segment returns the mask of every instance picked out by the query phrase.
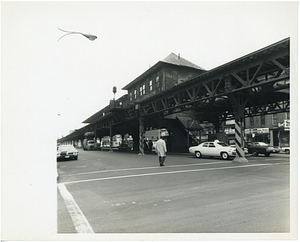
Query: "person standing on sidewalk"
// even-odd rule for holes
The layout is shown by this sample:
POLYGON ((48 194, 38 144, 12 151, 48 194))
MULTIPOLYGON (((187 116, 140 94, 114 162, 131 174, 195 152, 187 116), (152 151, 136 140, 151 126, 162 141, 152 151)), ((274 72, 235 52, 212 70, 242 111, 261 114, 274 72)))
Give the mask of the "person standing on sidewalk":
POLYGON ((164 166, 164 162, 166 157, 167 148, 166 147, 165 137, 163 136, 161 136, 159 140, 156 143, 156 145, 155 150, 158 155, 159 159, 160 166, 164 166))

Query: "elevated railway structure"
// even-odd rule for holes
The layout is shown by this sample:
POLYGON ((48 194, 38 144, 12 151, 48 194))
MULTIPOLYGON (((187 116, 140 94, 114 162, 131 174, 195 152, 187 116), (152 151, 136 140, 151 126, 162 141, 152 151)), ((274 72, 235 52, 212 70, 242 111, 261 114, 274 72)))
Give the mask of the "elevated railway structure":
MULTIPOLYGON (((152 120, 162 119, 173 114, 189 111, 193 112, 195 120, 201 121, 205 120, 214 124, 217 131, 219 130, 221 123, 227 120, 235 120, 237 157, 234 161, 241 162, 247 162, 242 147, 243 147, 244 119, 248 117, 264 115, 290 111, 290 40, 288 38, 254 52, 191 78, 180 84, 140 100, 129 100, 128 95, 125 95, 117 100, 112 100, 109 105, 83 122, 89 124, 60 140, 64 141, 78 139, 87 131, 106 130, 112 132, 112 128, 122 130, 136 130, 136 135, 140 140, 139 144, 142 144, 145 125, 152 120)), ((143 154, 143 147, 139 146, 140 152, 143 154)))

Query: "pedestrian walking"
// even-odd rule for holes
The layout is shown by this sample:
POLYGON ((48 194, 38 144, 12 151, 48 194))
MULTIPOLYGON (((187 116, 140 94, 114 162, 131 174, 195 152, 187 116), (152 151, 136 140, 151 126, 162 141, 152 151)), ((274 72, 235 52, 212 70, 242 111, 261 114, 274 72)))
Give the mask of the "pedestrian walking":
POLYGON ((155 150, 158 155, 159 159, 160 166, 164 166, 164 162, 166 157, 167 148, 166 147, 165 137, 163 136, 161 136, 159 140, 156 143, 156 145, 155 150))

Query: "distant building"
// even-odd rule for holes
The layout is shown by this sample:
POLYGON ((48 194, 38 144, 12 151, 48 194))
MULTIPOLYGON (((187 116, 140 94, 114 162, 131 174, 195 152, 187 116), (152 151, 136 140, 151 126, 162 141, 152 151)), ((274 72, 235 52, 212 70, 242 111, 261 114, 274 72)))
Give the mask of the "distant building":
MULTIPOLYGON (((290 145, 290 112, 286 113, 282 113, 265 115, 245 118, 245 134, 244 139, 249 142, 253 141, 264 142, 274 146, 286 147, 290 145)), ((234 143, 234 136, 235 132, 234 127, 234 121, 226 121, 224 129, 224 133, 228 135, 229 139, 229 143, 234 143)))

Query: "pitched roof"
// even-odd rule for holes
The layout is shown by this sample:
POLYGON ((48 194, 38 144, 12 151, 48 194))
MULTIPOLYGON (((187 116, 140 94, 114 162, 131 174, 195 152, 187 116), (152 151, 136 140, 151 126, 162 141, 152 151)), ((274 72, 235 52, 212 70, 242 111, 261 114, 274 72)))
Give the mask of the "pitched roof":
POLYGON ((150 73, 155 70, 162 66, 164 63, 180 66, 184 66, 190 68, 196 69, 200 71, 204 71, 206 70, 181 57, 180 56, 173 53, 172 53, 169 55, 164 59, 158 62, 153 66, 139 76, 131 82, 121 89, 124 90, 128 90, 128 88, 129 88, 150 73))
POLYGON ((179 55, 172 53, 169 55, 163 60, 161 61, 163 62, 175 65, 184 66, 193 68, 197 69, 204 70, 204 69, 189 61, 181 57, 179 53, 179 55))

